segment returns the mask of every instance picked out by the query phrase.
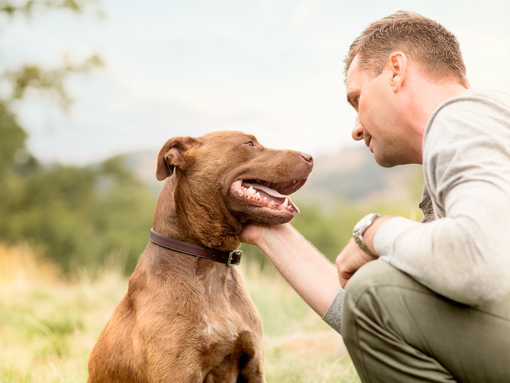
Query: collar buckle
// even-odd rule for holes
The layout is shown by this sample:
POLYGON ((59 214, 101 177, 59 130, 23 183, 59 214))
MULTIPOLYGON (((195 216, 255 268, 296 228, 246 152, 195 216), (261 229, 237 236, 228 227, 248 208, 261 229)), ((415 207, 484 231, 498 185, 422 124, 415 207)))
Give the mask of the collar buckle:
POLYGON ((227 264, 229 267, 234 266, 236 266, 240 264, 241 258, 243 253, 242 250, 235 250, 231 252, 230 253, 228 259, 227 264), (232 263, 232 259, 234 255, 238 255, 238 259, 237 263, 232 263))

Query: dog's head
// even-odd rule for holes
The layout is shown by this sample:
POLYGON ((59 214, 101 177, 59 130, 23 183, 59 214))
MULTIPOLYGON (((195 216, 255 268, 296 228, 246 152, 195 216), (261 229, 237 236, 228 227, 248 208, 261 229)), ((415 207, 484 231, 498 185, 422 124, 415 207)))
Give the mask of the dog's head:
POLYGON ((199 138, 179 137, 168 140, 159 152, 156 175, 159 181, 172 176, 173 182, 173 197, 176 207, 181 207, 189 218, 192 215, 221 222, 229 221, 227 215, 231 215, 240 223, 251 222, 256 223, 279 224, 291 221, 294 213, 300 211, 288 196, 303 186, 312 169, 313 161, 311 155, 289 150, 278 150, 266 148, 260 144, 254 136, 235 131, 221 131, 207 134, 199 138))

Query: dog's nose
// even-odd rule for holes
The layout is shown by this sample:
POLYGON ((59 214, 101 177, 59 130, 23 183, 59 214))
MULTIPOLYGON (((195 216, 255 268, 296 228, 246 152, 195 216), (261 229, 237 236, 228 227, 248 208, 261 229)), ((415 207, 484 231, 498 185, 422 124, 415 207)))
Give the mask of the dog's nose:
POLYGON ((309 154, 301 152, 301 154, 302 158, 310 165, 311 168, 313 165, 313 157, 309 154))

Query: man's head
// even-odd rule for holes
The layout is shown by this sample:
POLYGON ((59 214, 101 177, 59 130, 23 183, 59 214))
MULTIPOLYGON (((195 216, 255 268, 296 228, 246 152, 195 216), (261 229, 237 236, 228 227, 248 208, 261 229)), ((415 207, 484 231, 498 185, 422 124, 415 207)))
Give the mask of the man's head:
POLYGON ((390 54, 395 51, 403 52, 417 63, 423 71, 436 80, 455 79, 467 89, 468 85, 465 67, 457 38, 440 24, 432 20, 413 12, 400 11, 392 15, 372 23, 352 43, 345 61, 345 75, 347 76, 348 71, 355 57, 358 56, 358 67, 362 70, 367 70, 375 76, 380 74, 390 54))
POLYGON ((363 138, 372 151, 377 162, 384 167, 413 162, 421 162, 421 136, 427 120, 434 106, 468 87, 465 68, 458 42, 454 35, 438 23, 415 13, 401 11, 370 24, 352 44, 345 61, 345 69, 348 100, 359 114, 353 132, 353 138, 359 140, 363 138))

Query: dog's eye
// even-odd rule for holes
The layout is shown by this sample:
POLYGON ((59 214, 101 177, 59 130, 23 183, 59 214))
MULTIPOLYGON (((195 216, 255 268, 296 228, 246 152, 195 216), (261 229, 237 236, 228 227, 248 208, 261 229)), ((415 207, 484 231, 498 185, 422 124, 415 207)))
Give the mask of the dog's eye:
POLYGON ((253 147, 254 146, 252 141, 247 141, 249 142, 245 143, 245 145, 252 146, 253 147))

